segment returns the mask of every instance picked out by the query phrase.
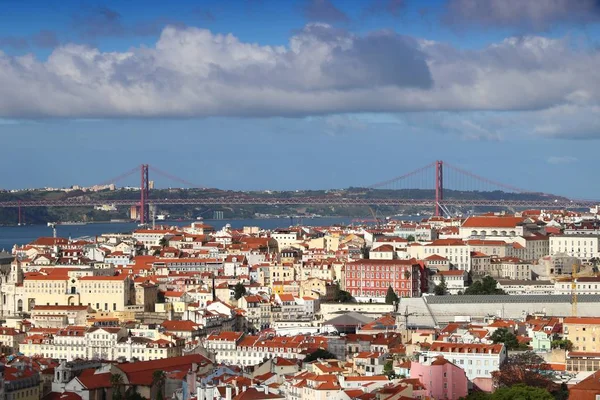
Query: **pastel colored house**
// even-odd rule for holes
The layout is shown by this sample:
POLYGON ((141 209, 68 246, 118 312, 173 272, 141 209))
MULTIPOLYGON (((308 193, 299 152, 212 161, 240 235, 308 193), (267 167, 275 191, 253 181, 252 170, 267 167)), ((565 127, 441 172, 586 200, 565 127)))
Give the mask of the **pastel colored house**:
POLYGON ((426 389, 427 395, 432 398, 438 399, 457 400, 468 395, 468 380, 464 370, 447 360, 442 356, 434 357, 422 362, 412 362, 410 372, 411 379, 419 379, 426 389))

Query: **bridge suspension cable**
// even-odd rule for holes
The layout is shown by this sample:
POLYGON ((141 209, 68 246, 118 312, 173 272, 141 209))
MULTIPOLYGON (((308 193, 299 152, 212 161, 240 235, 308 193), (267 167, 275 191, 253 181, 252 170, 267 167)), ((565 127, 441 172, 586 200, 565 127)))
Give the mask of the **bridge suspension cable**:
POLYGON ((445 167, 465 176, 472 178, 480 182, 484 183, 513 192, 520 193, 532 193, 531 191, 525 190, 511 185, 500 183, 484 177, 480 176, 476 174, 455 166, 444 161, 444 167, 445 167))
POLYGON ((381 182, 368 186, 368 188, 373 189, 377 189, 382 188, 416 175, 436 166, 436 162, 432 162, 432 163, 412 171, 400 176, 381 182))
POLYGON ((100 186, 105 186, 116 183, 136 173, 139 173, 141 167, 137 166, 130 170, 119 175, 118 176, 111 179, 103 182, 98 185, 100 186))
POLYGON ((207 189, 206 187, 199 185, 178 177, 167 172, 161 170, 151 165, 150 164, 149 168, 151 171, 159 175, 176 182, 184 184, 186 186, 193 188, 199 189, 203 189, 203 190, 207 189))

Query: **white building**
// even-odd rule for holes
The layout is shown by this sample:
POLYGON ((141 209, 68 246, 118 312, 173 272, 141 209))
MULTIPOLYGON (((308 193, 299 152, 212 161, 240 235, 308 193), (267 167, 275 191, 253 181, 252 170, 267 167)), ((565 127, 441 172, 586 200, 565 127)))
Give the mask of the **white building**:
POLYGON ((279 230, 272 233, 271 238, 275 239, 277 243, 279 250, 289 247, 295 247, 299 243, 297 231, 294 231, 279 230))
POLYGON ((138 330, 130 335, 125 328, 89 328, 81 326, 70 326, 51 334, 33 334, 26 337, 20 344, 20 350, 26 357, 41 356, 54 359, 70 361, 78 359, 89 359, 114 360, 122 359, 129 361, 136 359, 140 361, 168 358, 182 355, 185 340, 172 336, 164 335, 156 330, 138 330))
POLYGON ((512 238, 518 236, 524 236, 525 232, 524 226, 526 222, 532 222, 522 217, 504 216, 469 216, 463 223, 459 230, 459 234, 461 238, 474 238, 489 239, 512 238))
POLYGON ((592 258, 596 258, 600 257, 600 235, 596 235, 570 234, 565 235, 550 236, 550 254, 552 255, 560 253, 564 253, 570 256, 576 257, 584 261, 588 261, 592 258))
POLYGON ((467 279, 467 272, 463 270, 449 270, 447 271, 440 271, 431 277, 431 283, 430 288, 440 285, 443 277, 445 281, 447 292, 454 295, 458 294, 458 292, 464 292, 466 287, 467 279))
POLYGON ((159 246, 161 239, 167 240, 174 236, 173 232, 169 230, 159 229, 140 229, 133 232, 133 238, 138 242, 142 243, 146 247, 159 246))
POLYGON ((507 357, 507 352, 504 344, 493 344, 489 345, 485 344, 449 343, 444 342, 433 342, 428 351, 422 352, 419 356, 419 361, 421 364, 434 357, 441 356, 464 370, 470 382, 476 378, 492 378, 491 373, 497 370, 507 357))
POLYGON ((555 294, 555 284, 550 281, 532 280, 520 280, 498 279, 497 288, 503 290, 509 295, 548 295, 555 294))
POLYGON ((459 239, 439 239, 421 247, 419 246, 410 246, 408 252, 411 253, 415 251, 423 254, 422 260, 432 255, 438 255, 444 257, 449 260, 452 265, 461 270, 469 271, 471 267, 471 254, 469 246, 463 241, 459 239))

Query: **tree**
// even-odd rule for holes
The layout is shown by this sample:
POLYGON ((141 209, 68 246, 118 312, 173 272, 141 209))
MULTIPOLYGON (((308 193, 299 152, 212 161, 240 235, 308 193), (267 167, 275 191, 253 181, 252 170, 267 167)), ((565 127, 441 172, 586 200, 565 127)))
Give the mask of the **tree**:
POLYGON ((540 371, 550 371, 544 359, 533 352, 527 350, 527 352, 515 354, 510 356, 506 359, 505 363, 501 365, 499 370, 492 373, 493 378, 497 386, 502 387, 510 387, 521 384, 544 389, 550 392, 558 391, 560 387, 546 376, 541 374, 540 371))
POLYGON ((482 280, 476 281, 467 288, 464 293, 466 295, 489 295, 494 294, 505 295, 506 293, 502 290, 497 288, 497 281, 493 277, 489 276, 485 276, 482 280))
POLYGON ((120 400, 124 399, 122 390, 124 382, 123 377, 121 374, 111 374, 110 378, 110 382, 112 391, 112 400, 120 400))
POLYGON ((546 390, 541 388, 533 387, 522 384, 518 384, 509 388, 505 387, 497 390, 493 393, 489 393, 477 391, 470 394, 462 400, 553 400, 556 398, 546 390))
POLYGON ((337 302, 343 303, 348 302, 354 302, 355 300, 352 295, 348 292, 340 289, 339 283, 336 283, 335 289, 334 292, 334 301, 337 302))
POLYGON ((434 289, 434 294, 437 296, 442 296, 447 294, 447 286, 446 281, 444 275, 441 275, 440 284, 435 286, 434 289))
POLYGON ((517 400, 515 399, 524 400, 554 400, 554 396, 549 392, 542 388, 530 386, 523 384, 518 384, 508 388, 500 388, 491 395, 490 400, 517 400))
POLYGON ((159 245, 164 248, 165 247, 167 247, 168 243, 168 239, 165 237, 164 237, 159 240, 159 245))
POLYGON ((395 378, 395 374, 393 366, 393 362, 391 359, 384 364, 383 373, 383 375, 386 375, 389 379, 393 379, 395 378))
POLYGON ((490 336, 491 340, 495 343, 504 343, 508 350, 529 350, 529 345, 525 343, 519 343, 517 336, 506 328, 499 328, 490 336))
POLYGON ((166 381, 166 373, 162 370, 155 370, 152 375, 152 386, 155 388, 156 392, 154 399, 158 400, 164 400, 164 388, 166 381))
POLYGON ((397 294, 396 294, 391 286, 389 286, 386 294, 385 301, 386 304, 394 304, 398 302, 399 298, 397 294))
POLYGON ((318 359, 336 359, 336 356, 330 352, 324 349, 319 349, 311 353, 305 357, 303 361, 306 363, 314 361, 318 359))
POLYGON ((234 287, 234 297, 237 301, 238 300, 245 295, 246 295, 246 289, 244 285, 240 282, 238 282, 234 287))
POLYGON ((573 347, 573 343, 570 340, 566 339, 556 339, 551 341, 551 347, 554 349, 558 348, 568 350, 566 351, 571 351, 573 347))
POLYGON ((410 236, 406 236, 408 237, 406 238, 408 242, 414 242, 415 240, 415 236, 412 235, 408 235, 410 236))
POLYGON ((506 328, 497 328, 494 332, 490 337, 494 344, 501 343, 505 345, 508 350, 514 350, 519 348, 519 343, 517 338, 515 334, 511 332, 506 328))

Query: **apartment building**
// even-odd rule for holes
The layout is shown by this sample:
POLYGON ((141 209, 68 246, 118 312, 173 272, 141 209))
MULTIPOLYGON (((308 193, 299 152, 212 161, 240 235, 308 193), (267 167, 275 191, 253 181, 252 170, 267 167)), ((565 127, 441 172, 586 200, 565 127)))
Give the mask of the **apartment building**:
POLYGON ((510 238, 518 236, 523 236, 526 232, 524 227, 526 222, 531 222, 522 217, 504 216, 469 216, 463 223, 459 229, 459 237, 464 238, 496 239, 503 238, 510 238))
POLYGON ((448 294, 457 294, 464 291, 466 287, 468 273, 463 270, 449 270, 447 271, 440 271, 431 277, 431 281, 430 290, 432 290, 434 286, 440 285, 442 282, 442 277, 444 279, 448 294))
POLYGON ((41 356, 54 359, 70 361, 80 359, 99 360, 111 360, 115 361, 121 359, 128 361, 137 360, 143 361, 181 356, 186 340, 176 337, 162 334, 157 331, 129 333, 127 329, 115 327, 105 328, 77 326, 70 326, 53 332, 37 333, 27 336, 21 341, 20 350, 27 357, 41 356))
POLYGON ((391 286, 399 297, 419 297, 421 293, 420 281, 421 277, 420 265, 414 259, 406 260, 366 260, 364 259, 346 264, 344 289, 348 291, 355 297, 362 298, 368 298, 378 302, 384 302, 387 289, 391 286))
POLYGON ((532 271, 532 264, 516 257, 503 257, 501 258, 492 258, 490 264, 490 268, 487 274, 495 278, 502 278, 516 280, 530 280, 533 278, 532 271))
POLYGON ((431 358, 422 363, 412 361, 410 368, 410 378, 417 379, 426 387, 427 394, 430 398, 435 399, 458 400, 468 395, 468 381, 465 370, 440 356, 431 358))
POLYGON ((47 275, 38 274, 24 277, 21 297, 18 302, 17 310, 29 312, 37 305, 87 305, 96 310, 109 311, 122 311, 133 302, 131 294, 132 284, 131 278, 125 274, 113 276, 84 276, 77 278, 57 273, 47 275))
POLYGON ((459 239, 439 239, 423 246, 424 258, 434 255, 438 255, 446 258, 457 269, 469 271, 471 267, 470 249, 467 243, 459 239))
POLYGON ((167 241, 176 234, 173 231, 164 229, 139 229, 133 232, 133 239, 138 242, 143 244, 147 248, 161 245, 161 240, 163 239, 167 241))
POLYGON ((23 331, 10 327, 0 327, 0 350, 2 353, 9 354, 15 353, 19 351, 19 343, 25 338, 25 334, 23 331))
POLYGON ((432 358, 442 356, 449 361, 463 369, 470 381, 476 378, 492 378, 491 373, 497 370, 507 357, 507 351, 503 344, 494 344, 490 345, 484 344, 451 343, 441 342, 433 342, 428 350, 419 354, 419 363, 425 363, 432 358))
POLYGON ((582 261, 586 262, 593 258, 600 258, 600 235, 594 234, 563 234, 563 235, 550 236, 550 255, 565 253, 564 254, 583 260, 582 261))
POLYGON ((298 335, 300 336, 286 337, 245 336, 240 332, 223 332, 207 336, 205 342, 205 346, 208 351, 215 354, 216 361, 233 365, 253 366, 263 363, 265 359, 278 357, 289 359, 303 359, 308 349, 315 350, 319 348, 319 338, 315 337, 298 335))
POLYGON ((563 323, 563 329, 564 337, 573 343, 573 351, 582 352, 587 352, 600 353, 600 318, 592 317, 565 317, 563 323))

